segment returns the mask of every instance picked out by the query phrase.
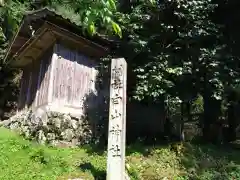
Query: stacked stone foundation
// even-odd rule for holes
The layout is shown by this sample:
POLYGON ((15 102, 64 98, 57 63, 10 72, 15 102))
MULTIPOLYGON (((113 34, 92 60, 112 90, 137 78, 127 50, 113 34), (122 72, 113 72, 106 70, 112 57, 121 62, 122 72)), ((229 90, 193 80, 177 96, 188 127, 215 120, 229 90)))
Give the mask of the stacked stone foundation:
POLYGON ((57 112, 50 112, 46 113, 44 117, 38 117, 30 110, 26 110, 28 111, 23 111, 18 113, 14 116, 9 119, 8 121, 3 123, 2 125, 10 129, 18 132, 26 138, 28 139, 35 140, 42 144, 50 144, 54 146, 76 146, 84 144, 87 144, 91 142, 93 138, 93 134, 89 123, 84 116, 76 117, 69 114, 65 114, 57 112))

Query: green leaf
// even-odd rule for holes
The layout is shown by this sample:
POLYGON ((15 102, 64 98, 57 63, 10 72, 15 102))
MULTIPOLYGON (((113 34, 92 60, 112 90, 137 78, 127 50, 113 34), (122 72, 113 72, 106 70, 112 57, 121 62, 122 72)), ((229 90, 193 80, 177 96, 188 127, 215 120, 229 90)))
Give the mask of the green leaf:
POLYGON ((119 25, 113 21, 111 22, 112 24, 112 26, 115 33, 121 38, 122 38, 122 33, 121 29, 119 25))
POLYGON ((108 0, 109 4, 111 9, 116 10, 116 5, 114 0, 108 0))
POLYGON ((151 5, 155 5, 156 4, 156 0, 149 0, 149 1, 151 5))
POLYGON ((4 6, 5 3, 4 0, 0 0, 0 6, 4 6))
POLYGON ((94 23, 91 23, 88 28, 88 30, 90 34, 90 35, 94 35, 96 33, 96 29, 94 23))

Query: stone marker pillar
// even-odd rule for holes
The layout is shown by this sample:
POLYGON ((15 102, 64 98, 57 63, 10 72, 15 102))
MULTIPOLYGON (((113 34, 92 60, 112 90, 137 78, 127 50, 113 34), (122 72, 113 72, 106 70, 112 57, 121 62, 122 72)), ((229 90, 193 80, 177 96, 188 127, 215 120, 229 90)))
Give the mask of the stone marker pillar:
POLYGON ((125 180, 125 150, 126 128, 126 94, 127 72, 127 64, 124 58, 119 58, 117 59, 112 59, 111 70, 110 94, 109 120, 108 143, 107 171, 107 180, 125 180))

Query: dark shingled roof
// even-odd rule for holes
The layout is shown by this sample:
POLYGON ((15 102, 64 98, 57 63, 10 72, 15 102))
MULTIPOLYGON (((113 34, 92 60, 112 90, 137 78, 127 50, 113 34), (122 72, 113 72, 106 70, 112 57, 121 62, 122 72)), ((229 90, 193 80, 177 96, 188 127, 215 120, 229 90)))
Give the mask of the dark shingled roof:
POLYGON ((51 10, 47 8, 44 8, 39 10, 27 12, 24 16, 20 26, 17 32, 13 38, 10 44, 9 48, 5 57, 5 59, 13 59, 13 58, 19 50, 21 50, 24 45, 32 38, 32 32, 37 30, 43 26, 46 21, 77 35, 85 42, 94 47, 109 52, 110 48, 114 48, 115 44, 114 41, 112 41, 103 36, 97 35, 92 36, 84 35, 83 34, 82 28, 76 24, 76 23, 53 10, 51 10))

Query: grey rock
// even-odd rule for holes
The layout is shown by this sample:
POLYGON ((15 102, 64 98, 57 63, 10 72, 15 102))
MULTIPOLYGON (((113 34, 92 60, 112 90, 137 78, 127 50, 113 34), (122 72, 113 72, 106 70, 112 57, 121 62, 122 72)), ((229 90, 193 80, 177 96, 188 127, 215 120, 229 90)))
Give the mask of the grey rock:
POLYGON ((65 129, 72 128, 71 121, 71 119, 67 118, 63 118, 62 121, 62 129, 65 129))
POLYGON ((82 118, 80 117, 74 116, 70 115, 71 119, 74 120, 78 121, 82 118))
POLYGON ((46 118, 41 118, 42 127, 43 126, 47 126, 48 123, 48 119, 46 118))
POLYGON ((62 119, 55 117, 57 118, 53 118, 52 121, 53 126, 54 126, 59 129, 61 128, 62 121, 60 120, 62 119))
POLYGON ((51 140, 50 142, 49 140, 49 144, 52 146, 57 146, 59 142, 58 140, 51 140))
POLYGON ((42 122, 41 118, 34 115, 33 117, 32 115, 31 121, 30 119, 31 125, 42 126, 42 122))
POLYGON ((67 121, 71 121, 71 116, 68 114, 63 114, 63 119, 67 121))
POLYGON ((26 113, 24 117, 27 119, 31 119, 31 118, 33 114, 31 110, 27 111, 26 112, 26 113))
POLYGON ((68 142, 72 140, 74 136, 74 133, 72 129, 67 129, 61 133, 61 135, 63 139, 68 141, 68 142))
POLYGON ((22 123, 21 121, 22 126, 23 124, 24 126, 29 124, 31 119, 23 118, 22 123))
POLYGON ((76 146, 80 145, 79 140, 80 139, 75 138, 71 140, 73 141, 71 142, 72 146, 76 146))
POLYGON ((71 125, 74 130, 76 130, 78 127, 78 121, 74 120, 71 120, 71 125))
POLYGON ((18 122, 15 122, 11 123, 9 128, 12 130, 19 129, 19 127, 20 127, 18 122))
POLYGON ((48 141, 52 141, 56 139, 56 135, 53 133, 48 133, 46 137, 48 141))
POLYGON ((23 111, 13 116, 8 120, 0 122, 0 126, 4 126, 8 128, 16 130, 21 134, 28 138, 32 139, 36 139, 40 143, 49 143, 54 146, 58 146, 60 143, 62 147, 77 146, 86 143, 90 142, 92 138, 92 134, 90 126, 88 121, 84 120, 84 116, 79 117, 71 116, 71 115, 54 112, 49 112, 45 109, 40 109, 33 113, 30 111, 23 111))
POLYGON ((3 120, 5 121, 0 121, 0 126, 8 127, 10 125, 11 121, 9 120, 3 120))
POLYGON ((48 117, 53 117, 53 118, 61 116, 63 114, 61 114, 57 112, 51 111, 49 112, 48 113, 48 117))
POLYGON ((38 131, 37 135, 37 139, 40 144, 45 144, 47 139, 44 133, 45 132, 41 130, 39 131, 38 131))
POLYGON ((24 131, 23 131, 26 138, 31 138, 31 132, 28 127, 25 127, 24 131))

